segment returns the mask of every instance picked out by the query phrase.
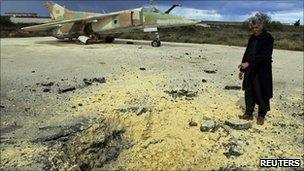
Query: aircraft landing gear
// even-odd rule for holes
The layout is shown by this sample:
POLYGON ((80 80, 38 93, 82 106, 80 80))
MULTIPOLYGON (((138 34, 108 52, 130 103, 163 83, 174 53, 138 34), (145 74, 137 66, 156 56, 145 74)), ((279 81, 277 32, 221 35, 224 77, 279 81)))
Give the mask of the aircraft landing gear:
POLYGON ((105 38, 105 43, 114 43, 112 42, 116 39, 114 37, 108 36, 105 38))
POLYGON ((154 39, 151 43, 152 47, 160 47, 161 45, 161 41, 160 41, 158 33, 156 33, 156 39, 154 39))
POLYGON ((161 45, 161 41, 158 39, 156 39, 151 42, 152 47, 160 47, 161 45))

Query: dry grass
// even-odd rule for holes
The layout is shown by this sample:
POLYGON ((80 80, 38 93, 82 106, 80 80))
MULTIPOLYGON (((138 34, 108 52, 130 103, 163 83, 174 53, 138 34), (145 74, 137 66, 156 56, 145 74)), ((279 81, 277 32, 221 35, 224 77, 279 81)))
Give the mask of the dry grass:
MULTIPOLYGON (((199 43, 217 44, 239 46, 246 46, 249 36, 250 38, 251 32, 242 26, 221 26, 206 28, 195 26, 190 26, 188 27, 173 28, 163 29, 160 30, 160 34, 161 40, 166 41, 176 42, 199 43)), ((269 31, 273 36, 275 40, 275 48, 278 49, 304 51, 303 36, 303 26, 299 27, 289 26, 284 26, 280 31, 269 31)), ((145 39, 152 39, 154 36, 145 36, 143 32, 138 31, 133 34, 126 33, 121 36, 122 38, 145 39)))

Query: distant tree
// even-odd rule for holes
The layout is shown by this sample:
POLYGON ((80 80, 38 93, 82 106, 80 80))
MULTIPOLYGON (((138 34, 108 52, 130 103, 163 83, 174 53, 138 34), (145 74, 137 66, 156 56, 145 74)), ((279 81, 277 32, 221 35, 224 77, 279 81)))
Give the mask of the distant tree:
POLYGON ((294 23, 294 26, 300 26, 300 19, 294 23))
POLYGON ((268 14, 259 12, 255 14, 255 18, 256 17, 262 21, 265 26, 266 26, 271 23, 271 18, 268 14))
POLYGON ((243 29, 246 25, 247 29, 249 25, 249 21, 255 18, 256 20, 256 18, 262 22, 264 26, 264 28, 271 31, 274 30, 281 30, 279 31, 283 30, 283 24, 278 21, 271 21, 271 16, 269 16, 269 15, 265 13, 258 12, 253 16, 249 17, 247 20, 243 22, 243 29))
POLYGON ((15 24, 11 22, 10 17, 8 16, 0 16, 0 21, 1 29, 5 27, 10 27, 15 26, 15 24))

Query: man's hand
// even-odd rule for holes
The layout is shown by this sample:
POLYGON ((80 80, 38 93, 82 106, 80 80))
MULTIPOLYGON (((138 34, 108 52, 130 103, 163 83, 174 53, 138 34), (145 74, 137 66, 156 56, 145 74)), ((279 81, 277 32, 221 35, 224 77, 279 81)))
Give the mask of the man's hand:
POLYGON ((240 72, 238 76, 241 81, 243 78, 243 74, 245 73, 241 72, 240 72))
POLYGON ((243 63, 241 63, 238 67, 238 68, 245 69, 249 66, 249 63, 247 62, 243 63))

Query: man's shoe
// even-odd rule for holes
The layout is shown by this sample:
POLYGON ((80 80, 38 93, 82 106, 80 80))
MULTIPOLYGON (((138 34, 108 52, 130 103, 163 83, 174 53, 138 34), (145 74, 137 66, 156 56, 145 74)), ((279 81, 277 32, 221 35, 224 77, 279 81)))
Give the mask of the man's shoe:
POLYGON ((241 119, 248 120, 253 120, 253 116, 251 115, 246 114, 242 115, 239 115, 240 120, 241 119))
POLYGON ((258 116, 257 119, 257 124, 259 125, 263 125, 264 123, 264 117, 258 116))

